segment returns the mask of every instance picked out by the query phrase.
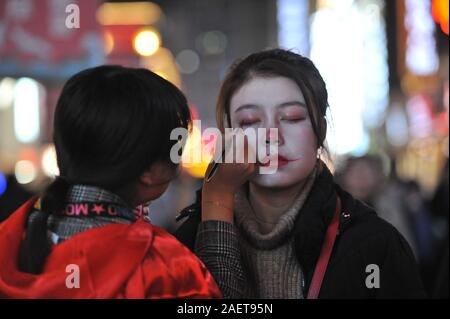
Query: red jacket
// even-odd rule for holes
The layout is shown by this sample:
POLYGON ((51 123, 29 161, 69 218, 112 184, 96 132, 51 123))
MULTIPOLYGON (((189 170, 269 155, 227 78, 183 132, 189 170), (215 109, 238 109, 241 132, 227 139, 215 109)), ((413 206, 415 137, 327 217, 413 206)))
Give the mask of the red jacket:
POLYGON ((0 298, 204 298, 220 298, 221 295, 213 278, 200 260, 166 231, 144 221, 138 221, 131 225, 113 224, 92 229, 78 234, 60 244, 53 246, 42 273, 37 275, 22 272, 18 270, 18 256, 20 243, 24 235, 28 214, 35 201, 31 200, 20 208, 7 220, 0 225, 0 298), (68 288, 66 281, 72 282, 77 272, 71 267, 76 267, 79 275, 79 288, 68 288))

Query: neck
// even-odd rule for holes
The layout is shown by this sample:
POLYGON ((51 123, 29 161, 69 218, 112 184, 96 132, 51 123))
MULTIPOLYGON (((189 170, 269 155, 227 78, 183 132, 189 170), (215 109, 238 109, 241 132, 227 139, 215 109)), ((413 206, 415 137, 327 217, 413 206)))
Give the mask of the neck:
POLYGON ((130 208, 134 208, 141 204, 141 201, 137 198, 136 193, 136 187, 134 187, 134 185, 127 184, 127 185, 121 188, 114 191, 114 193, 120 197, 125 203, 129 205, 130 208))
POLYGON ((251 183, 249 189, 249 201, 256 215, 260 221, 267 223, 269 228, 277 223, 279 219, 292 205, 298 196, 303 190, 307 180, 307 178, 301 182, 289 187, 276 189, 257 185, 251 183))

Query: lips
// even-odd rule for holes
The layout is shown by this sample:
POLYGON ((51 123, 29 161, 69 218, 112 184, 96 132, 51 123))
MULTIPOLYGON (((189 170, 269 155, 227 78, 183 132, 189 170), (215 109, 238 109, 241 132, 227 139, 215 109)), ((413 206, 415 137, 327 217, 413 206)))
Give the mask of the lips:
MULTIPOLYGON (((280 155, 278 155, 278 160, 277 165, 278 167, 282 167, 286 165, 291 161, 280 155)), ((268 167, 272 165, 274 165, 275 159, 270 158, 268 159, 270 160, 265 163, 260 163, 259 165, 263 167, 268 167)))
POLYGON ((281 167, 282 167, 286 165, 291 161, 287 159, 280 155, 278 157, 278 166, 281 167))

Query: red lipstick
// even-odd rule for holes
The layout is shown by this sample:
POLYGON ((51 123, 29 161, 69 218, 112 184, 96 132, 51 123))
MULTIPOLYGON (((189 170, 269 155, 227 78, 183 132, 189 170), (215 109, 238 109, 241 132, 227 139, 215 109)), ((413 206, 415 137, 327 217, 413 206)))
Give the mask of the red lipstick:
MULTIPOLYGON (((282 167, 288 164, 288 163, 292 161, 287 159, 281 155, 278 155, 277 160, 277 167, 282 167)), ((270 159, 265 163, 259 163, 260 166, 265 167, 269 167, 270 165, 274 165, 274 159, 270 159)))

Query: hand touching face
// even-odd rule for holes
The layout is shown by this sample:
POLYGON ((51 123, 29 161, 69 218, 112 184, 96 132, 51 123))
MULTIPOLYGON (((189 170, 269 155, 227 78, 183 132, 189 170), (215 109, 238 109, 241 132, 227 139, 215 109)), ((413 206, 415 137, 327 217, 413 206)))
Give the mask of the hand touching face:
POLYGON ((244 84, 232 97, 230 105, 230 117, 232 128, 252 129, 265 128, 269 132, 270 127, 278 129, 278 137, 268 136, 256 140, 256 145, 252 145, 254 149, 263 148, 272 143, 278 143, 278 154, 271 154, 278 157, 277 170, 272 174, 256 174, 249 180, 264 187, 287 187, 303 181, 312 171, 316 162, 317 154, 317 142, 302 92, 295 82, 285 77, 254 77, 244 84))

